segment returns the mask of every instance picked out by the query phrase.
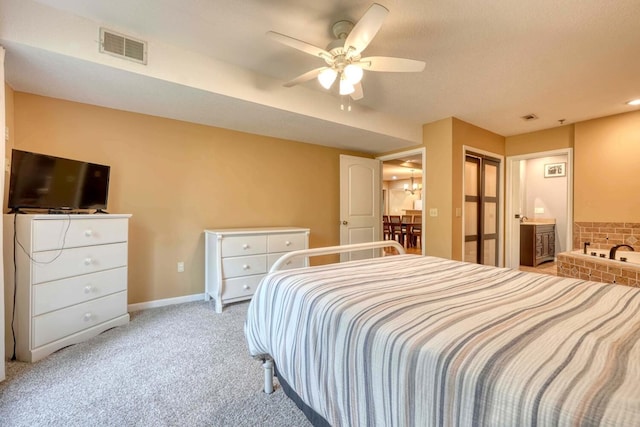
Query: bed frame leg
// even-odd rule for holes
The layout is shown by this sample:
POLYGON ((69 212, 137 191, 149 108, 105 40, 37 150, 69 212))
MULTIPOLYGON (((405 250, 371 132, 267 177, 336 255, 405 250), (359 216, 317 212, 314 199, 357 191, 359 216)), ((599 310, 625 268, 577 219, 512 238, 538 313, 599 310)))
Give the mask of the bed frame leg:
POLYGON ((264 372, 264 391, 266 394, 270 394, 274 392, 273 375, 273 369, 274 365, 272 359, 266 359, 263 364, 264 372))

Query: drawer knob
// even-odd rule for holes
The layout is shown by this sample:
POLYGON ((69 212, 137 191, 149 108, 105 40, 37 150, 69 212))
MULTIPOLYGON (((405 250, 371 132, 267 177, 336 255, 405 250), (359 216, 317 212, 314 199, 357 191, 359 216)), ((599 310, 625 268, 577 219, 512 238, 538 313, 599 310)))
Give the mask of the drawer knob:
POLYGON ((247 249, 249 248, 249 245, 247 244, 243 244, 242 248, 246 250, 247 249))
POLYGON ((85 266, 86 264, 87 266, 92 264, 92 259, 90 257, 86 257, 88 258, 85 258, 84 262, 85 266))
POLYGON ((244 270, 248 270, 250 269, 250 265, 244 264, 243 267, 244 270))
POLYGON ((92 318, 92 314, 88 312, 89 313, 85 313, 83 317, 85 321, 90 321, 92 318))
POLYGON ((87 294, 91 292, 92 290, 92 286, 90 285, 88 285, 84 287, 84 293, 87 294))
POLYGON ((250 290, 250 286, 245 284, 243 287, 245 290, 250 290))
POLYGON ((285 244, 286 246, 290 246, 291 244, 291 242, 290 241, 286 241, 285 244))
POLYGON ((84 236, 90 237, 92 234, 92 230, 88 229, 89 230, 85 230, 84 234, 86 235, 84 236))

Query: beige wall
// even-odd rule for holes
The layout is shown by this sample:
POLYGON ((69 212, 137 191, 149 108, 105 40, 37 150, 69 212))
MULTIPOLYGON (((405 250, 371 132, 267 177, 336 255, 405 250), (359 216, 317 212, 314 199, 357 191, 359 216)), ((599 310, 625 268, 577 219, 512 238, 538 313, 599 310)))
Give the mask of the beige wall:
MULTIPOLYGON (((9 139, 5 145, 5 158, 11 159, 11 150, 12 150, 15 138, 14 132, 15 128, 14 125, 14 92, 12 88, 5 83, 5 121, 6 125, 9 130, 9 139)), ((7 199, 9 183, 8 174, 5 175, 4 188, 4 196, 3 207, 7 207, 7 199)))
POLYGON ((426 177, 425 206, 426 211, 425 230, 426 235, 424 244, 426 255, 438 256, 451 259, 452 251, 451 239, 452 179, 452 117, 423 125, 423 142, 426 149, 426 166, 424 170, 426 177), (431 209, 438 209, 438 216, 434 217, 430 215, 431 209))
POLYGON ((623 222, 640 223, 640 180, 638 176, 640 157, 640 111, 581 122, 575 125, 575 144, 574 221, 591 222, 623 222))
POLYGON ((15 92, 13 98, 12 140, 15 148, 110 165, 111 171, 108 212, 131 213, 129 257, 129 304, 203 293, 204 255, 203 228, 270 226, 298 226, 311 228, 310 247, 339 244, 339 154, 363 155, 358 153, 250 134, 15 92), (185 273, 176 273, 177 261, 185 261, 185 273))
POLYGON ((573 147, 574 139, 574 125, 571 124, 548 129, 505 138, 505 156, 514 156, 555 150, 573 147))
POLYGON ((574 221, 585 222, 640 222, 640 182, 637 178, 637 161, 640 157, 640 111, 635 111, 596 119, 506 138, 505 152, 509 156, 554 150, 564 148, 573 148, 574 157, 573 208, 574 221))
MULTIPOLYGON (((6 155, 12 147, 107 164, 113 168, 108 210, 132 214, 130 237, 130 304, 203 292, 203 228, 289 225, 311 227, 311 247, 339 244, 339 154, 364 155, 357 153, 103 108, 15 92, 7 86, 6 117, 11 132, 6 155), (176 273, 177 261, 185 261, 186 273, 176 273)), ((628 113, 506 138, 454 118, 449 118, 423 125, 423 144, 427 149, 425 205, 426 211, 426 254, 456 259, 462 258, 462 222, 455 212, 462 202, 463 145, 506 156, 574 147, 574 221, 616 221, 639 222, 639 184, 634 175, 636 159, 640 158, 640 110, 628 113), (438 209, 438 217, 428 215, 431 208, 438 209)))

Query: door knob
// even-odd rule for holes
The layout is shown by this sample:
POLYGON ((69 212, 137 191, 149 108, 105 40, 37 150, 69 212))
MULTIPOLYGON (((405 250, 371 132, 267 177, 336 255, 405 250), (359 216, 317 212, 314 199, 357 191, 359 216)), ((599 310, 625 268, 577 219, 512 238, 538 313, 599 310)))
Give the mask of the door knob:
POLYGON ((342 225, 348 225, 348 221, 342 221, 342 225))

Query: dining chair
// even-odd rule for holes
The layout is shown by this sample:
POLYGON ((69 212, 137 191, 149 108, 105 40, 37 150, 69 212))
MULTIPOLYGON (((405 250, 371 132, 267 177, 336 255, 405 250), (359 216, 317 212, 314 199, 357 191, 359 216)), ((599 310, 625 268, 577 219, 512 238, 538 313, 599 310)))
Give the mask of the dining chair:
POLYGON ((383 239, 385 240, 389 240, 391 235, 390 224, 389 219, 389 215, 383 215, 383 239))
POLYGON ((403 233, 401 216, 397 215, 389 215, 390 223, 390 235, 391 239, 396 240, 402 245, 404 246, 405 239, 404 238, 404 233, 403 233))
POLYGON ((412 219, 409 235, 408 241, 413 247, 420 248, 422 243, 421 239, 422 231, 422 215, 414 215, 412 219))

